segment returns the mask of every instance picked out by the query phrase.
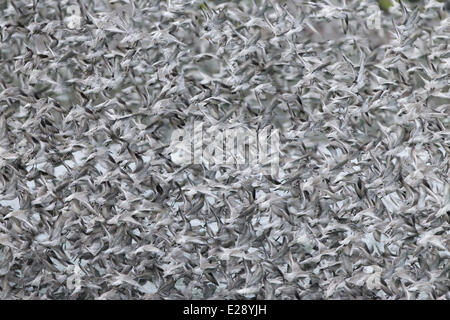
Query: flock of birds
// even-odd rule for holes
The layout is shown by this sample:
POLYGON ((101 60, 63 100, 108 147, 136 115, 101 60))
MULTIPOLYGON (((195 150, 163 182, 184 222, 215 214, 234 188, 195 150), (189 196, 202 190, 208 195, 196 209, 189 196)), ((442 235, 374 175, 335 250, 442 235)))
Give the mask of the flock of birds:
POLYGON ((450 127, 450 16, 443 1, 395 1, 389 12, 382 12, 379 28, 371 25, 374 0, 285 1, 263 0, 231 1, 85 0, 6 0, 0 6, 0 299, 449 299, 450 127), (202 121, 204 128, 244 126, 258 130, 268 126, 280 130, 280 162, 278 176, 264 175, 257 165, 226 165, 174 164, 169 149, 171 131, 202 121))

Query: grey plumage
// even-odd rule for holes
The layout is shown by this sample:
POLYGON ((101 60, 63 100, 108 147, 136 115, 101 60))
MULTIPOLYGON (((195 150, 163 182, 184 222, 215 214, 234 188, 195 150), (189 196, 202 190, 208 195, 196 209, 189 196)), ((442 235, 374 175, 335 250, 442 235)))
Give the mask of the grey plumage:
POLYGON ((371 1, 187 1, 78 1, 79 9, 66 10, 72 1, 36 1, 33 5, 17 0, 0 3, 1 36, 0 56, 0 299, 182 299, 245 299, 449 299, 450 124, 449 65, 450 18, 442 2, 399 3, 382 15, 379 29, 368 28, 371 1), (220 126, 231 128, 243 124, 257 131, 269 126, 280 130, 280 161, 278 178, 263 174, 260 167, 247 165, 174 163, 169 149, 171 132, 191 125, 200 120, 206 130, 220 126))

